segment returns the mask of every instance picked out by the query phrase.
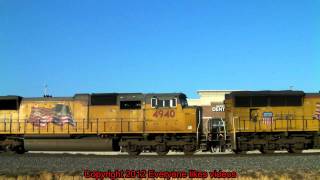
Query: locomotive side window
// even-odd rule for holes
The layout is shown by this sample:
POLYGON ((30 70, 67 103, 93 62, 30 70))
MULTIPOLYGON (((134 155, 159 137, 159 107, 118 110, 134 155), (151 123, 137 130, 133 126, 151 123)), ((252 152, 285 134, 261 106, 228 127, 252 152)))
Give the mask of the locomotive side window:
POLYGON ((169 107, 176 107, 177 105, 177 98, 169 99, 163 99, 151 98, 151 107, 155 108, 158 107, 156 108, 169 107))
POLYGON ((150 102, 150 106, 153 108, 176 108, 178 105, 178 101, 183 107, 183 105, 187 106, 186 98, 185 95, 181 94, 175 94, 177 93, 171 94, 166 94, 162 93, 164 94, 152 94, 150 98, 150 96, 147 96, 148 100, 147 100, 149 105, 150 102), (185 103, 185 104, 182 103, 186 102, 185 103))
POLYGON ((141 101, 121 101, 120 104, 120 109, 141 109, 141 101))
POLYGON ((180 101, 180 103, 183 108, 188 106, 187 100, 185 98, 181 98, 180 101))
POLYGON ((164 107, 170 107, 170 100, 164 100, 164 107))
POLYGON ((156 107, 164 107, 164 100, 158 100, 158 106, 156 107))
POLYGON ((158 103, 157 102, 157 98, 151 98, 151 107, 155 108, 155 106, 156 108, 158 103))
POLYGON ((171 107, 176 107, 177 103, 177 98, 173 98, 175 99, 171 99, 171 107))

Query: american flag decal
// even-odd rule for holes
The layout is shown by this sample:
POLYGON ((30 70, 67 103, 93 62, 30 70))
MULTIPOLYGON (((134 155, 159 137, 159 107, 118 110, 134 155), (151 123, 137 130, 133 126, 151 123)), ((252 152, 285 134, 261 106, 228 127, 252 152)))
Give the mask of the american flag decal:
POLYGON ((56 104, 55 107, 51 108, 39 107, 32 107, 30 115, 28 122, 33 124, 35 126, 45 127, 46 126, 50 123, 52 123, 58 125, 71 124, 69 125, 74 126, 76 125, 71 113, 70 107, 68 105, 60 104, 56 104))
POLYGON ((267 125, 271 125, 273 118, 273 113, 271 112, 264 112, 263 115, 263 123, 267 125))
POLYGON ((316 105, 315 112, 313 116, 313 119, 317 119, 320 120, 320 102, 317 102, 316 105))

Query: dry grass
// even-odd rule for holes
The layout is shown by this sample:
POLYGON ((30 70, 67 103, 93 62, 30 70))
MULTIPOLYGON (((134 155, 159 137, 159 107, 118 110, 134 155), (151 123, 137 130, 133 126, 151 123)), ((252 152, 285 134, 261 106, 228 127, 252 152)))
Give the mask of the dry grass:
POLYGON ((311 180, 318 179, 320 180, 320 172, 315 171, 313 172, 296 171, 282 172, 252 172, 248 171, 248 172, 241 174, 240 175, 239 179, 244 180, 251 180, 255 179, 266 180, 276 179, 277 180, 296 180, 309 179, 311 180))

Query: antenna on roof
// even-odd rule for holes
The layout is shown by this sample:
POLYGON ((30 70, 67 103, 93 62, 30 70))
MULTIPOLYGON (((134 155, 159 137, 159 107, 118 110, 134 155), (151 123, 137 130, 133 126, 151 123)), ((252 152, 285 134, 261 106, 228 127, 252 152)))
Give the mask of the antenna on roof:
POLYGON ((49 95, 48 92, 48 86, 49 85, 45 84, 44 89, 44 93, 43 97, 52 97, 52 95, 49 95))

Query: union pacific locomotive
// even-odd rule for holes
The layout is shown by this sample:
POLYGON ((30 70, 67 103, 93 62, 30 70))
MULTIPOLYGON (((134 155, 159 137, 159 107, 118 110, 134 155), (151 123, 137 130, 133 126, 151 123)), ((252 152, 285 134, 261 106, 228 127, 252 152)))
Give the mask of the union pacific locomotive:
POLYGON ((320 93, 305 93, 302 91, 239 91, 226 95, 225 105, 226 115, 226 120, 228 128, 228 134, 231 140, 232 149, 237 153, 239 153, 251 150, 259 150, 263 153, 270 153, 276 150, 287 150, 291 153, 298 153, 305 149, 318 148, 320 147, 320 138, 319 134, 320 130, 320 93))
POLYGON ((201 116, 201 108, 188 106, 186 95, 182 93, 144 94, 138 93, 112 93, 90 94, 77 94, 72 97, 55 97, 23 98, 19 96, 0 96, 0 147, 2 151, 22 153, 29 151, 121 151, 127 152, 131 155, 137 155, 143 152, 156 152, 160 155, 166 155, 169 150, 183 152, 187 154, 193 154, 196 150, 209 151, 219 150, 224 151, 229 148, 238 153, 254 150, 259 150, 263 153, 268 153, 277 150, 285 149, 291 152, 300 152, 304 149, 320 148, 319 126, 320 112, 320 93, 305 93, 301 91, 237 91, 226 95, 225 106, 226 119, 212 119, 203 123, 201 116))
POLYGON ((143 151, 156 152, 161 155, 166 154, 169 150, 182 151, 187 154, 193 153, 197 148, 199 126, 200 118, 199 109, 195 107, 188 107, 186 97, 183 93, 160 94, 120 93, 105 93, 103 94, 77 94, 72 97, 56 97, 24 98, 17 96, 8 96, 0 97, 0 119, 1 149, 5 151, 14 151, 21 153, 31 150, 37 150, 44 151, 48 150, 69 151, 116 151, 120 150, 125 151, 132 155, 137 155, 143 151))

